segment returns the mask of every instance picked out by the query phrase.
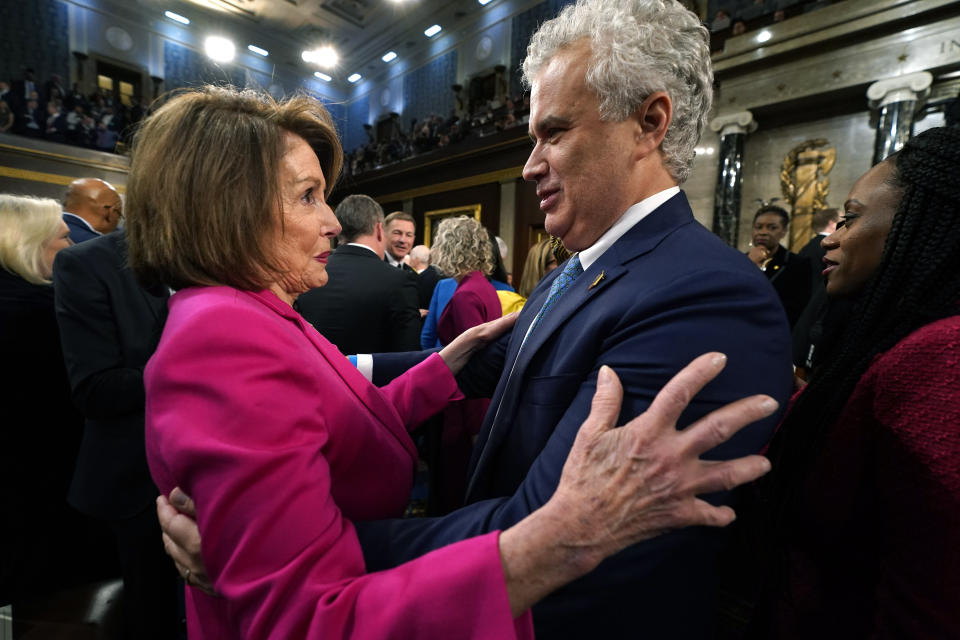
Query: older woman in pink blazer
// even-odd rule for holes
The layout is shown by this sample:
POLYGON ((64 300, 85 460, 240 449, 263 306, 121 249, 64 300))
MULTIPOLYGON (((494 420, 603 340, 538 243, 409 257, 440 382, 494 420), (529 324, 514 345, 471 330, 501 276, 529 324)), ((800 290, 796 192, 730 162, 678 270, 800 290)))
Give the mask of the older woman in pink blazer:
POLYGON ((154 479, 165 494, 178 485, 194 497, 206 568, 218 596, 188 588, 187 609, 190 638, 526 638, 532 635, 529 607, 544 595, 594 568, 602 559, 632 543, 679 525, 729 523, 733 512, 698 501, 695 495, 751 479, 766 471, 766 461, 757 457, 722 463, 701 463, 695 458, 745 423, 770 412, 773 403, 756 398, 679 433, 673 425, 681 410, 675 394, 690 394, 720 371, 723 359, 714 354, 698 360, 650 411, 623 428, 615 429, 621 391, 612 370, 601 373, 594 413, 581 430, 557 492, 548 504, 510 529, 459 542, 388 571, 367 574, 352 520, 399 516, 409 496, 417 453, 406 431, 459 396, 453 375, 474 350, 510 326, 510 318, 475 328, 383 389, 372 386, 292 308, 298 295, 327 281, 325 263, 339 226, 325 200, 343 157, 329 116, 317 101, 301 96, 278 104, 266 95, 209 87, 176 96, 155 112, 138 132, 128 190, 130 261, 141 279, 163 282, 176 289, 162 339, 145 372, 147 456, 154 479))

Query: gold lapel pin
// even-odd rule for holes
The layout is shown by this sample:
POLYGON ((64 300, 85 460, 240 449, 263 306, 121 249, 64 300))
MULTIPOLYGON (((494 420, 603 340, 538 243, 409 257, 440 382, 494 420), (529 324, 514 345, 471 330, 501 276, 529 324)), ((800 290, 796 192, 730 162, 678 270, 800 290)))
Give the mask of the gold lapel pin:
POLYGON ((604 279, 605 275, 605 271, 601 271, 601 272, 593 282, 588 289, 589 290, 595 287, 604 279))

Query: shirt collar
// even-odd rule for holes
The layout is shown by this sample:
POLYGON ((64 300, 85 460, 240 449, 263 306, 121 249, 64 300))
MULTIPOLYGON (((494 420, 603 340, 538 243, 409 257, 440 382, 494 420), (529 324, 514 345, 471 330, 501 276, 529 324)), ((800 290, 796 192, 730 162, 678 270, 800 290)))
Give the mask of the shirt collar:
POLYGON ((348 246, 353 246, 365 248, 379 257, 376 251, 372 248, 364 244, 355 242, 350 242, 345 244, 348 246))
POLYGON ((92 232, 99 236, 99 235, 104 235, 91 226, 86 220, 79 216, 75 214, 68 212, 64 211, 62 215, 68 215, 77 220, 92 232))
POLYGON ((674 186, 657 193, 628 208, 621 216, 593 245, 579 252, 579 258, 583 270, 587 270, 608 249, 630 229, 668 200, 680 192, 679 186, 674 186))

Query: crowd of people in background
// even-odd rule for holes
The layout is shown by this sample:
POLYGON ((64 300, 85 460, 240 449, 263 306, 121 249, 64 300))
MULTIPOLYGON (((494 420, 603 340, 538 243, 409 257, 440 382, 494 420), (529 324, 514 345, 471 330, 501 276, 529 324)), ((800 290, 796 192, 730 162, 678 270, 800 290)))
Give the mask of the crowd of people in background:
POLYGON ((148 108, 146 99, 130 100, 130 105, 125 104, 117 92, 107 92, 100 88, 89 94, 81 92, 76 82, 67 90, 60 75, 53 74, 43 83, 37 82, 33 68, 26 68, 21 79, 10 81, 0 80, 0 133, 9 133, 109 152, 118 151, 118 143, 127 143, 132 133, 132 127, 147 114, 148 108))
MULTIPOLYGON (((130 140, 133 126, 148 113, 148 101, 144 98, 130 99, 131 105, 125 104, 116 91, 108 92, 98 88, 90 94, 81 93, 76 82, 68 91, 59 75, 53 74, 43 83, 36 82, 33 68, 26 68, 20 80, 0 82, 0 133, 11 133, 109 152, 121 150, 130 140)), ((453 109, 447 117, 436 114, 420 119, 412 118, 408 129, 401 126, 399 114, 391 114, 392 126, 386 127, 387 135, 377 135, 370 124, 363 125, 369 141, 345 154, 344 175, 350 177, 471 139, 526 125, 529 114, 529 95, 525 92, 502 99, 485 100, 471 109, 453 109)), ((750 2, 722 2, 707 24, 711 34, 711 50, 715 53, 721 52, 727 39, 830 4, 835 0, 754 0, 750 2)))
MULTIPOLYGON (((387 135, 378 135, 371 124, 363 124, 368 142, 345 153, 344 176, 354 176, 439 149, 454 145, 471 138, 481 137, 516 127, 526 126, 529 115, 529 94, 525 92, 499 100, 487 100, 468 111, 453 109, 448 117, 433 114, 421 120, 412 119, 409 129, 404 130, 396 113, 389 114, 395 125, 387 127, 387 135)), ((714 54, 722 52, 728 38, 780 22, 788 18, 832 4, 835 0, 740 0, 722 2, 706 24, 710 31, 710 47, 714 54)))
POLYGON ((460 143, 467 139, 481 137, 512 128, 526 125, 529 115, 529 93, 523 93, 501 100, 486 100, 468 113, 453 109, 448 117, 433 114, 421 120, 412 119, 409 129, 404 130, 396 113, 391 113, 391 123, 386 128, 387 133, 379 137, 374 134, 373 125, 363 124, 368 139, 367 143, 346 153, 344 172, 346 176, 356 175, 419 155, 460 143))
POLYGON ((790 17, 822 8, 840 0, 725 0, 717 3, 718 7, 710 18, 707 24, 710 31, 710 46, 713 54, 721 53, 728 38, 739 36, 751 31, 782 22, 790 17))

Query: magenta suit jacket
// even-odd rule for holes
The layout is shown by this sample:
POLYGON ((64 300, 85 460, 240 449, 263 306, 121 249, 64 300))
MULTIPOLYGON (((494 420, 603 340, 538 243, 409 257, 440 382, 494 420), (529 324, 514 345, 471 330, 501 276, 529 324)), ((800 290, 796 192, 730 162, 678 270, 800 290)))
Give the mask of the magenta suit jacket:
POLYGON ((383 389, 372 386, 312 326, 270 292, 249 293, 221 286, 183 290, 171 298, 169 316, 159 345, 146 370, 146 444, 151 473, 163 494, 178 485, 195 499, 204 546, 203 558, 221 598, 212 598, 193 588, 186 590, 190 640, 218 638, 532 638, 530 614, 512 619, 498 551, 498 531, 451 545, 390 570, 368 575, 351 520, 398 516, 408 502, 417 452, 406 431, 459 396, 453 376, 436 354, 383 389))

